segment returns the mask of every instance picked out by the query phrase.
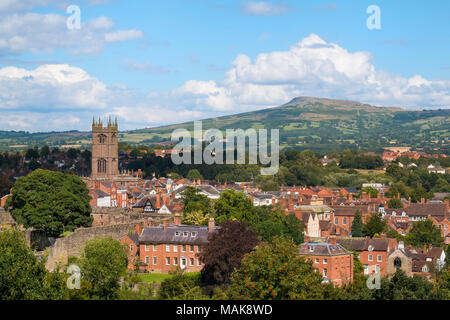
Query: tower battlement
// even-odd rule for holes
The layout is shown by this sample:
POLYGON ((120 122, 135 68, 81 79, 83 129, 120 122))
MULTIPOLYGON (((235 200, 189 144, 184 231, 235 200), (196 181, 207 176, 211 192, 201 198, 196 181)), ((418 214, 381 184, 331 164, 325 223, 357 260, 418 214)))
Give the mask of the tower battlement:
POLYGON ((100 117, 97 123, 93 117, 92 130, 92 171, 91 178, 103 178, 110 179, 118 175, 119 175, 118 164, 118 128, 117 117, 114 122, 109 117, 106 127, 100 117))

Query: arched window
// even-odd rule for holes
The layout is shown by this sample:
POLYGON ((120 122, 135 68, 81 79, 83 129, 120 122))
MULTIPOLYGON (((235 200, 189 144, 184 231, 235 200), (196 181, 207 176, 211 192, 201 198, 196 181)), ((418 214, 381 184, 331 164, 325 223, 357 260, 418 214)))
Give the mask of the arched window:
POLYGON ((102 134, 101 133, 98 137, 99 141, 99 143, 104 144, 106 141, 106 135, 102 134))
POLYGON ((106 160, 104 159, 98 159, 97 162, 97 172, 102 173, 106 173, 106 160))
POLYGON ((401 259, 397 257, 397 258, 394 259, 394 265, 396 268, 400 268, 402 264, 401 259))

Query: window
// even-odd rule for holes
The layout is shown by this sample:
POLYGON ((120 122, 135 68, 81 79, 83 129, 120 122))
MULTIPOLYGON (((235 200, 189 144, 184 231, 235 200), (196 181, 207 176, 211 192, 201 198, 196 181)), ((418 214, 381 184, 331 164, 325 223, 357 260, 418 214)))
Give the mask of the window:
POLYGON ((153 265, 157 265, 157 258, 155 255, 153 258, 153 265))
POLYGON ((375 267, 376 273, 380 273, 380 266, 377 264, 375 267))
POLYGON ((191 232, 191 237, 196 237, 197 236, 197 232, 191 232))
POLYGON ((178 258, 176 257, 174 257, 173 263, 174 265, 178 265, 178 258))
POLYGON ((199 252, 200 250, 200 246, 196 246, 197 250, 196 252, 199 252))
POLYGON ((149 258, 151 257, 146 256, 145 258, 145 262, 148 266, 149 262, 149 258))
POLYGON ((149 250, 149 245, 145 245, 145 251, 148 252, 149 250))
POLYGON ((400 257, 399 259, 398 257, 394 259, 394 267, 398 267, 397 268, 401 267, 402 263, 400 257))
POLYGON ((186 252, 186 245, 182 245, 182 252, 186 252))
POLYGON ((104 144, 106 141, 106 136, 102 134, 101 133, 98 137, 99 143, 104 144))
POLYGON ((189 252, 194 252, 194 247, 195 246, 191 245, 190 246, 189 252))
POLYGON ((188 237, 189 233, 190 232, 185 232, 187 231, 183 232, 183 237, 188 237))
POLYGON ((347 219, 345 216, 343 219, 343 225, 346 225, 347 223, 347 219))
POLYGON ((327 269, 323 269, 323 277, 326 277, 327 275, 327 269))
POLYGON ((97 172, 102 173, 106 173, 106 160, 104 159, 98 159, 97 162, 97 172))
POLYGON ((335 218, 334 222, 336 226, 337 224, 338 226, 339 221, 338 223, 338 218, 335 218))
POLYGON ((157 245, 153 244, 153 250, 154 252, 157 251, 157 245))
POLYGON ((377 262, 382 262, 382 255, 377 255, 377 262))
POLYGON ((197 266, 201 266, 201 262, 200 259, 197 259, 197 266))
POLYGON ((368 275, 369 273, 369 266, 366 264, 364 264, 364 275, 368 275))
POLYGON ((178 231, 176 231, 175 234, 175 236, 180 236, 180 232, 178 231))
POLYGON ((370 254, 368 256, 368 261, 373 261, 373 256, 374 255, 370 254))
POLYGON ((319 264, 319 259, 317 257, 315 260, 315 264, 319 264))
POLYGON ((170 265, 170 257, 166 257, 166 265, 170 265))
POLYGON ((190 258, 190 266, 194 266, 194 258, 190 258))
POLYGON ((309 246, 309 250, 310 252, 314 252, 314 247, 313 246, 309 246))
POLYGON ((130 246, 130 251, 133 251, 134 249, 134 247, 132 243, 130 246))
POLYGON ((178 245, 173 245, 173 250, 174 252, 178 252, 178 245))
POLYGON ((166 245, 166 252, 170 252, 170 245, 166 245))
POLYGON ((327 264, 327 259, 324 259, 323 262, 323 264, 327 264))

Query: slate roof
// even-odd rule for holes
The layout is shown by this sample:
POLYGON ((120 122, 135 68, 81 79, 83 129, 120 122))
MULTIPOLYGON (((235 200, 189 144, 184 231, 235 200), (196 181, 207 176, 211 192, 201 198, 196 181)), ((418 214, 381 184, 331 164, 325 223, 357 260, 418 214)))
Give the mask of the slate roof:
MULTIPOLYGON (((203 245, 208 243, 208 238, 209 234, 208 226, 197 226, 185 225, 173 226, 175 225, 168 226, 165 231, 162 224, 156 227, 148 227, 144 228, 139 238, 139 243, 159 244, 163 243, 172 244, 178 244, 185 245, 183 244, 194 245, 203 245), (183 236, 184 232, 188 232, 188 236, 183 236), (192 237, 192 233, 196 233, 196 235, 192 237), (179 232, 179 235, 176 235, 176 232, 179 232)), ((217 229, 216 227, 213 230, 214 233, 217 229)))
POLYGON ((386 213, 391 215, 394 210, 399 216, 403 211, 409 216, 426 216, 429 214, 433 216, 445 216, 446 212, 446 203, 432 203, 411 203, 409 207, 405 208, 395 209, 389 208, 385 209, 386 213))
POLYGON ((351 253, 344 248, 344 247, 339 244, 335 246, 330 243, 324 242, 308 242, 300 245, 298 250, 298 254, 303 255, 325 255, 329 256, 340 255, 345 255, 351 253))
POLYGON ((97 190, 93 190, 94 193, 96 193, 97 197, 100 198, 111 196, 109 194, 101 190, 95 189, 97 190))
POLYGON ((361 251, 369 251, 369 245, 373 247, 373 251, 388 251, 388 240, 380 238, 376 239, 364 238, 337 238, 336 242, 350 250, 361 251))

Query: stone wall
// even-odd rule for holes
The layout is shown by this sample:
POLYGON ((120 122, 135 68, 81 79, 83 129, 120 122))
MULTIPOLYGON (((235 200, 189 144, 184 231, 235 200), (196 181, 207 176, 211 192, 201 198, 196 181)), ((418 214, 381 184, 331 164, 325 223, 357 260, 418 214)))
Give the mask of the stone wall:
POLYGON ((99 237, 110 237, 116 240, 119 240, 129 233, 134 232, 136 223, 140 223, 142 228, 145 220, 138 220, 137 222, 116 225, 86 228, 81 228, 76 230, 72 233, 62 238, 58 238, 53 245, 47 248, 48 256, 46 264, 46 268, 50 271, 54 270, 58 263, 65 264, 68 262, 68 257, 74 256, 75 257, 80 257, 83 249, 87 240, 99 237))
POLYGON ((9 212, 6 211, 2 208, 0 208, 0 228, 1 230, 2 226, 11 227, 16 225, 16 223, 15 221, 9 212))

